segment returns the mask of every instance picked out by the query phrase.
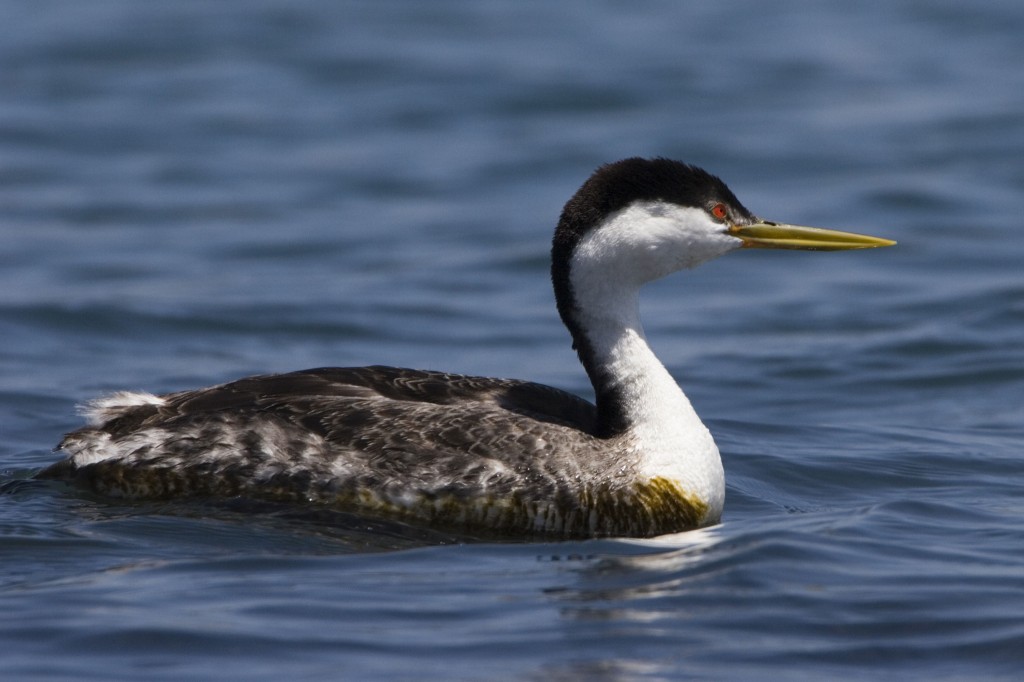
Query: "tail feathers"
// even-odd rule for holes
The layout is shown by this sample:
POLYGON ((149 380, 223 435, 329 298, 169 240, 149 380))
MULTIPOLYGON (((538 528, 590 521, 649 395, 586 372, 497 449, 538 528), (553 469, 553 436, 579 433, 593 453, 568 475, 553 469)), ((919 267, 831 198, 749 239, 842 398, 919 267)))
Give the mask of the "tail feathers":
POLYGON ((131 409, 145 405, 159 406, 165 404, 165 399, 152 393, 122 391, 90 401, 79 407, 79 411, 86 419, 90 426, 99 426, 112 419, 122 416, 131 409))

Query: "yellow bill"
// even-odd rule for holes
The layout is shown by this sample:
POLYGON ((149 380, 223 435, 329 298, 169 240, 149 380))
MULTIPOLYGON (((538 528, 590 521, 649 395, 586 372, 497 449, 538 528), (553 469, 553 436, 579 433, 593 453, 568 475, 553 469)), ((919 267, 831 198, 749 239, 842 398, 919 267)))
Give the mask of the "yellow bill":
POLYGON ((728 228, 731 235, 741 239, 745 248, 762 248, 831 251, 882 247, 895 245, 895 241, 866 235, 825 229, 762 221, 746 225, 733 225, 728 228))

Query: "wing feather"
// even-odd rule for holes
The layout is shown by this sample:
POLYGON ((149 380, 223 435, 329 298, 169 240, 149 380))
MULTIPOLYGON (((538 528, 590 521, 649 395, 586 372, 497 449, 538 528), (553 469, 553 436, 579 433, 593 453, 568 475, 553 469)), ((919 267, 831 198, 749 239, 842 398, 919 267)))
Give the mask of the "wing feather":
POLYGON ((577 469, 570 453, 582 443, 593 442, 594 448, 583 448, 593 460, 602 450, 590 433, 594 422, 594 406, 577 396, 536 383, 379 366, 351 368, 322 368, 275 375, 255 376, 204 389, 174 393, 143 400, 126 397, 104 403, 105 422, 69 433, 59 446, 71 454, 70 461, 59 463, 43 474, 66 479, 76 465, 206 472, 209 481, 250 480, 254 486, 272 481, 295 489, 329 488, 413 490, 431 495, 487 490, 502 494, 528 484, 538 491, 551 490, 577 469))

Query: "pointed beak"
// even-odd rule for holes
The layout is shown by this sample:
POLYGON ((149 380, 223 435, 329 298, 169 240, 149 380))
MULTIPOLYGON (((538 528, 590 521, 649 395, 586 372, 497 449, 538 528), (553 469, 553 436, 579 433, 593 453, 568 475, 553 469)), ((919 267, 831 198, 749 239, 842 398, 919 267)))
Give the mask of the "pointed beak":
POLYGON ((729 234, 741 240, 744 248, 758 248, 833 251, 891 246, 897 243, 891 240, 853 233, 763 221, 746 225, 733 225, 728 228, 729 234))

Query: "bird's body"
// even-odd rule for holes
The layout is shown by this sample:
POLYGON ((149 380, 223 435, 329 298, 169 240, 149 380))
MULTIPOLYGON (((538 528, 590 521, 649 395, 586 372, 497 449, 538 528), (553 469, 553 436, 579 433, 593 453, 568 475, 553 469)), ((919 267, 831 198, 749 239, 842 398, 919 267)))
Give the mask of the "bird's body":
POLYGON ((328 505, 373 516, 491 534, 580 536, 603 535, 651 535, 698 524, 706 515, 705 504, 681 494, 677 501, 667 481, 638 485, 636 464, 621 456, 629 440, 594 437, 595 408, 583 399, 539 384, 387 367, 331 368, 251 378, 211 388, 168 395, 120 394, 95 405, 99 427, 68 434, 61 447, 78 456, 55 465, 102 493, 117 497, 163 499, 184 495, 222 498, 241 497, 328 505))
POLYGON ((638 292, 644 283, 747 245, 781 248, 845 249, 887 245, 886 240, 763 222, 748 212, 721 181, 699 169, 669 160, 630 159, 600 168, 566 205, 554 237, 552 275, 559 311, 595 389, 596 405, 560 390, 533 383, 385 367, 329 368, 249 378, 209 388, 164 395, 122 393, 95 401, 87 409, 90 425, 66 435, 60 446, 69 456, 39 475, 78 482, 107 495, 132 498, 237 497, 326 505, 355 513, 465 532, 514 537, 652 536, 717 523, 724 505, 724 475, 717 447, 687 399, 646 343, 638 312, 638 292))

